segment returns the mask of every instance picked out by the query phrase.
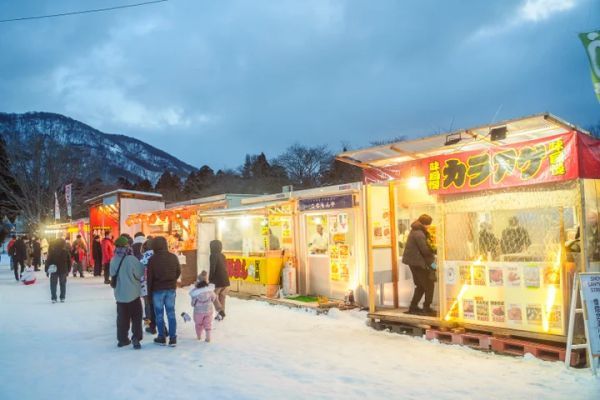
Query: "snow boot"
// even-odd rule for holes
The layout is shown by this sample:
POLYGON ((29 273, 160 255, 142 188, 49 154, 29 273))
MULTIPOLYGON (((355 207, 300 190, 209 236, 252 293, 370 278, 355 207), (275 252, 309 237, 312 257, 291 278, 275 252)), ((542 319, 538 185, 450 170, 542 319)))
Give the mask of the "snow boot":
POLYGON ((133 343, 133 347, 136 351, 137 350, 141 349, 141 345, 139 341, 138 340, 134 340, 133 343))
POLYGON ((177 342, 177 338, 175 337, 173 337, 169 339, 169 341, 168 346, 171 347, 176 347, 177 342))
POLYGON ((166 345, 166 341, 165 337, 161 337, 159 336, 154 339, 154 343, 159 345, 164 346, 166 345))
POLYGON ((132 343, 130 342, 132 341, 128 340, 125 342, 118 342, 117 346, 120 348, 123 347, 127 346, 132 343))
POLYGON ((57 301, 56 299, 52 299, 52 303, 54 304, 58 302, 57 301))
POLYGON ((154 327, 155 328, 147 327, 145 329, 146 332, 155 335, 153 334, 157 334, 157 329, 154 327))

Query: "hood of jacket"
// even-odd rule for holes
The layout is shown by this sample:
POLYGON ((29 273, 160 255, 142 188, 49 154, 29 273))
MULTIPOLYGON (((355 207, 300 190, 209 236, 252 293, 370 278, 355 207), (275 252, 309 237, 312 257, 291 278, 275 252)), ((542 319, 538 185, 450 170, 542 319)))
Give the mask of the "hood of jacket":
POLYGON ((159 236, 152 239, 152 249, 155 253, 168 251, 168 246, 167 242, 165 238, 161 236, 159 236))
POLYGON ((210 243, 210 252, 211 254, 220 253, 222 252, 222 244, 220 240, 212 240, 210 243))
POLYGON ((427 236, 429 234, 427 230, 424 225, 417 220, 411 224, 411 229, 416 230, 420 230, 424 232, 427 236))
POLYGON ((212 292, 214 292, 215 288, 215 285, 211 283, 207 286, 202 288, 195 288, 191 289, 189 293, 191 297, 195 297, 203 293, 212 292))

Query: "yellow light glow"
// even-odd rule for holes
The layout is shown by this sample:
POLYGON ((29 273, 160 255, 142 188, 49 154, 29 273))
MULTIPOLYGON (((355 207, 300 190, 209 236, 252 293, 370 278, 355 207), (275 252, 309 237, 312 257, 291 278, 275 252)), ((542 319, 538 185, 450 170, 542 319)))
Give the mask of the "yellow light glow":
MULTIPOLYGON (((468 290, 470 286, 469 284, 463 284, 459 293, 456 299, 448 310, 444 318, 445 321, 449 321, 453 318, 451 316, 453 308, 457 307, 462 298, 468 290)), ((470 277, 471 281, 473 280, 474 270, 474 266, 481 265, 482 263, 482 255, 470 266, 470 277)))
POLYGON ((250 218, 249 216, 243 216, 240 223, 242 228, 246 228, 250 227, 251 223, 250 218))
MULTIPOLYGON (((548 286, 548 290, 545 305, 545 309, 542 315, 542 323, 544 332, 548 332, 550 328, 550 316, 553 307, 556 301, 556 296, 558 291, 556 285, 552 284, 548 286)), ((560 276, 560 271, 562 256, 561 249, 559 249, 556 256, 553 264, 550 273, 553 277, 556 273, 560 276)))
POLYGON ((425 178, 423 177, 416 176, 412 176, 407 180, 407 185, 409 189, 417 189, 423 186, 425 182, 425 178))
POLYGON ((226 226, 227 226, 225 220, 223 219, 219 219, 218 222, 218 226, 220 230, 225 230, 226 226))
POLYGON ((313 220, 314 224, 319 225, 323 224, 322 223, 322 218, 320 217, 314 217, 313 220))

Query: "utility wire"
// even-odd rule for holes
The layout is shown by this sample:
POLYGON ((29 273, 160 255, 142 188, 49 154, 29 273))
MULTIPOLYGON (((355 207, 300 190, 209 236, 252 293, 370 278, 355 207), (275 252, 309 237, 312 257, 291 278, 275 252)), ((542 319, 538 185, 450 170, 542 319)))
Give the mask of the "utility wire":
POLYGON ((31 16, 0 20, 0 23, 19 21, 28 20, 40 19, 51 18, 74 15, 83 14, 102 12, 135 7, 153 4, 160 3, 168 1, 169 0, 156 0, 152 1, 148 1, 140 3, 130 4, 123 5, 104 8, 94 9, 53 14, 37 16, 31 16))

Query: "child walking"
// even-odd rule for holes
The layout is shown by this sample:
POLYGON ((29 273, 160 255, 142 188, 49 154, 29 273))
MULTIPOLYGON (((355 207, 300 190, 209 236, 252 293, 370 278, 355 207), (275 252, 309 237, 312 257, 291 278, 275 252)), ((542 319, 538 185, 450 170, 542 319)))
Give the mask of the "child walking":
POLYGON ((194 288, 190 292, 191 304, 194 308, 194 319, 196 332, 198 340, 202 340, 202 332, 206 330, 205 341, 210 342, 211 338, 212 322, 214 309, 213 306, 216 296, 214 292, 216 286, 208 283, 207 272, 203 271, 198 277, 194 288))

